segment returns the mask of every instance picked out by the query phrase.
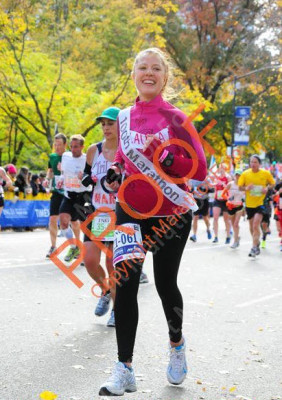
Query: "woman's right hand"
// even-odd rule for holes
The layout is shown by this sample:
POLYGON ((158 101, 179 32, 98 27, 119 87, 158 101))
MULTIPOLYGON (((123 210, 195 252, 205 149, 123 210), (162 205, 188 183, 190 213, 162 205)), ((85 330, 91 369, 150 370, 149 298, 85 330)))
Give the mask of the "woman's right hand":
POLYGON ((113 191, 117 191, 120 185, 121 178, 121 174, 120 170, 117 166, 113 166, 109 168, 107 172, 106 181, 109 188, 113 191))

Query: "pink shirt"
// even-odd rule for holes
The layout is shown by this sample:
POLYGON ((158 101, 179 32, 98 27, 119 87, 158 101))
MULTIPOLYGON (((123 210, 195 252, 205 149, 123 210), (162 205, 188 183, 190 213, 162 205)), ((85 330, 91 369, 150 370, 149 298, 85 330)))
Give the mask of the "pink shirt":
MULTIPOLYGON (((203 181, 207 174, 207 169, 206 160, 199 137, 194 127, 191 123, 187 123, 185 130, 180 124, 188 118, 183 112, 164 100, 160 94, 152 100, 148 102, 140 101, 138 97, 131 110, 130 117, 131 143, 141 152, 148 134, 154 134, 162 142, 168 139, 175 138, 184 140, 192 146, 195 151, 198 162, 197 171, 188 179, 195 179, 203 181)), ((147 182, 136 179, 127 185, 124 194, 125 202, 139 212, 148 213, 153 209, 157 202, 157 194, 155 189, 147 182)), ((169 145, 166 149, 175 155, 172 167, 162 167, 165 173, 173 177, 183 177, 192 169, 193 161, 187 153, 182 147, 174 145, 169 145)), ((114 161, 124 165, 126 177, 140 173, 136 167, 123 153, 120 142, 115 157, 114 161)), ((164 196, 161 208, 154 214, 157 216, 172 215, 174 210, 177 206, 164 196)), ((187 190, 186 185, 179 185, 182 189, 187 190)), ((118 192, 118 199, 121 200, 118 192)))

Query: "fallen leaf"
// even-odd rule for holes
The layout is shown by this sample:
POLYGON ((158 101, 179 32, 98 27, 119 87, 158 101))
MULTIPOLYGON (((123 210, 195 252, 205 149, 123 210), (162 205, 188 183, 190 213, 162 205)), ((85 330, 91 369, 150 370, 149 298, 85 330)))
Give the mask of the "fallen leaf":
POLYGON ((199 379, 198 381, 197 379, 196 384, 202 385, 202 383, 199 379))
POLYGON ((236 387, 234 386, 230 388, 229 391, 230 392, 234 392, 236 389, 236 387))
POLYGON ((40 398, 43 400, 55 400, 58 396, 58 395, 52 392, 48 391, 45 391, 40 394, 40 398))

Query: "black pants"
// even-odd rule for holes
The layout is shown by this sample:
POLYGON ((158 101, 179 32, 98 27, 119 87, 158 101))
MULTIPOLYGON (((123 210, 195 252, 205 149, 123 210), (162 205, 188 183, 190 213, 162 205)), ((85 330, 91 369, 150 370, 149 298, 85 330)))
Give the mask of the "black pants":
MULTIPOLYGON (((123 211, 123 210, 118 202, 116 206, 117 222, 118 226, 130 222, 140 224, 144 247, 153 253, 153 265, 156 288, 162 302, 163 307, 168 325, 170 340, 174 342, 180 341, 182 337, 183 303, 182 297, 177 284, 177 276, 182 255, 191 227, 191 217, 190 213, 179 215, 172 217, 153 217, 143 220, 134 219, 123 211)), ((122 276, 120 283, 116 285, 115 315, 119 362, 130 362, 132 359, 138 321, 138 309, 137 296, 139 285, 139 280, 142 267, 142 261, 135 259, 126 261, 126 273, 124 269, 125 262, 116 264, 116 268, 122 276)))

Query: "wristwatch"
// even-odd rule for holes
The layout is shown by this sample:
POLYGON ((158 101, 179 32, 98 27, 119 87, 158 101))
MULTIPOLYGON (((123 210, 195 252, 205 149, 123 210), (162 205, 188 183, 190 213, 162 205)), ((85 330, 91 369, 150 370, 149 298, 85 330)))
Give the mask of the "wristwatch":
POLYGON ((166 150, 164 150, 164 151, 160 158, 159 157, 159 161, 163 166, 168 167, 172 166, 174 159, 174 155, 168 151, 166 150))

